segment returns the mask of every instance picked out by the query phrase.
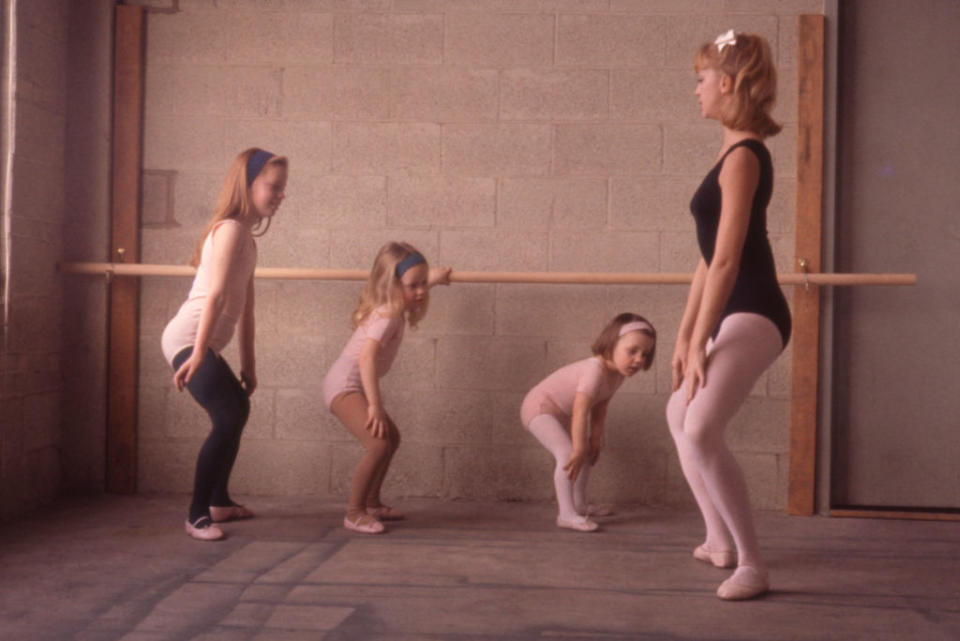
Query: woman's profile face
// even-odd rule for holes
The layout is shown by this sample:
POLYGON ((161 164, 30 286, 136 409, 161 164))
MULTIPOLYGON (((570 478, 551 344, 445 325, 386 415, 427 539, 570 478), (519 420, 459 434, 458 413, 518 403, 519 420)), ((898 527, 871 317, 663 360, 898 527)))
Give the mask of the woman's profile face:
POLYGON ((712 68, 705 68, 697 71, 697 76, 695 94, 697 97, 701 110, 701 114, 703 118, 719 119, 721 101, 723 94, 721 87, 721 74, 716 70, 712 68))

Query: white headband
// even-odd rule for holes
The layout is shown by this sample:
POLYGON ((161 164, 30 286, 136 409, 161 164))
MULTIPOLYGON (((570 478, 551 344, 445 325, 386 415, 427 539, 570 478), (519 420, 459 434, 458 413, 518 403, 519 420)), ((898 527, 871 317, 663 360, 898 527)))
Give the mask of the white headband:
POLYGON ((632 331, 636 331, 647 330, 652 333, 654 331, 652 327, 649 323, 642 321, 631 321, 621 326, 618 334, 618 338, 632 331))

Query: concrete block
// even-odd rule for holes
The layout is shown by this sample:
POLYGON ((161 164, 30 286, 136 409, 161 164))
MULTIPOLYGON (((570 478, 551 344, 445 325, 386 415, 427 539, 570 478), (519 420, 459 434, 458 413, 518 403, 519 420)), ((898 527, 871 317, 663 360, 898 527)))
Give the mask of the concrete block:
POLYGON ((428 226, 433 227, 492 227, 495 223, 496 195, 496 181, 491 178, 449 177, 445 176, 429 177, 410 177, 399 176, 388 179, 388 205, 387 220, 389 225, 400 227, 428 226))
POLYGON ((137 433, 139 439, 153 440, 165 438, 166 434, 165 430, 166 424, 165 417, 168 404, 167 396, 170 390, 176 390, 168 381, 168 385, 139 385, 137 392, 137 408, 138 412, 137 433))
POLYGON ((823 12, 823 0, 759 0, 755 2, 750 0, 725 0, 724 10, 730 13, 765 14, 772 14, 788 16, 807 13, 817 14, 823 12))
POLYGON ((795 123, 799 120, 798 105, 799 90, 797 67, 778 67, 777 72, 777 96, 772 115, 775 121, 782 124, 787 122, 795 123))
MULTIPOLYGON (((495 330, 496 284, 483 284, 458 283, 450 287, 435 288, 431 292, 428 314, 421 323, 421 332, 427 336, 468 335, 493 335, 495 330)), ((438 381, 442 387, 444 381, 438 381)), ((445 264, 441 259, 440 264, 445 264)))
POLYGON ((342 67, 326 65, 296 66, 283 67, 282 111, 285 118, 312 120, 347 119, 355 120, 384 119, 390 116, 391 95, 390 72, 385 69, 361 67, 342 67))
POLYGON ((774 188, 770 203, 767 210, 767 229, 771 232, 789 233, 795 231, 796 220, 797 180, 792 176, 776 176, 774 188))
MULTIPOLYGON (((791 82, 795 82, 795 77, 799 53, 799 18, 784 17, 779 19, 778 30, 778 49, 775 54, 777 58, 777 68, 779 75, 789 71, 794 78, 791 82)), ((824 12, 823 2, 815 2, 820 6, 814 11, 799 11, 798 13, 808 13, 819 14, 824 12)), ((784 90, 784 79, 781 75, 778 79, 778 89, 784 90)))
POLYGON ((224 114, 228 116, 255 118, 277 118, 281 112, 281 104, 283 71, 279 68, 256 66, 252 63, 248 66, 236 66, 220 70, 220 81, 223 87, 224 97, 224 114))
POLYGON ((659 234, 652 232, 609 232, 605 231, 589 232, 555 231, 551 233, 551 251, 550 264, 551 270, 563 271, 610 272, 650 272, 657 271, 659 264, 659 234))
POLYGON ((613 125, 609 124, 588 125, 584 124, 566 124, 555 126, 555 157, 552 171, 557 175, 626 175, 660 172, 662 148, 660 127, 654 125, 636 124, 613 125))
POLYGON ((767 395, 773 398, 788 398, 792 396, 792 369, 793 365, 792 360, 793 343, 789 342, 783 353, 782 353, 769 369, 767 373, 767 395))
POLYGON ((201 116, 222 115, 226 107, 225 103, 224 68, 213 64, 170 64, 158 63, 148 60, 145 71, 144 100, 144 119, 149 120, 155 117, 183 115, 188 116, 201 116))
POLYGON ((258 372, 263 372, 261 384, 279 387, 309 387, 318 389, 326 372, 323 368, 316 367, 313 359, 324 352, 325 337, 309 334, 290 334, 267 341, 258 349, 257 362, 258 372), (266 373, 273 373, 269 377, 266 373))
POLYGON ((380 176, 334 176, 304 176, 296 187, 296 193, 301 202, 301 220, 307 227, 327 229, 378 229, 386 226, 387 198, 387 178, 380 176))
POLYGON ((275 428, 277 424, 277 407, 279 403, 276 390, 260 385, 258 380, 258 387, 250 398, 251 412, 243 432, 243 440, 248 441, 255 440, 260 441, 274 438, 276 432, 275 428))
POLYGON ((335 173, 370 174, 378 175, 389 174, 435 174, 440 172, 441 134, 439 125, 425 123, 340 123, 334 126, 333 157, 333 169, 335 173))
POLYGON ((603 120, 608 114, 608 72, 602 70, 509 69, 501 74, 501 93, 500 118, 505 120, 603 120))
POLYGON ((787 497, 788 457, 782 454, 758 453, 737 453, 736 457, 743 471, 753 509, 760 510, 781 510, 786 503, 787 497))
POLYGON ((11 225, 16 226, 28 221, 45 221, 55 225, 63 218, 65 203, 65 190, 58 188, 52 190, 50 176, 52 170, 50 165, 35 161, 18 153, 16 161, 12 163, 13 187, 10 192, 12 216, 11 225))
POLYGON ((177 492, 184 493, 192 491, 197 456, 202 444, 202 438, 188 439, 171 439, 157 440, 140 439, 138 443, 137 487, 139 492, 177 492))
POLYGON ((275 218, 276 224, 271 223, 271 230, 258 243, 258 267, 289 267, 324 268, 329 266, 328 258, 330 251, 330 232, 324 229, 299 227, 295 221, 284 220, 284 213, 278 213, 275 218))
POLYGON ((649 122, 674 121, 678 120, 685 121, 697 120, 700 116, 699 107, 694 93, 696 77, 691 67, 687 69, 654 67, 634 69, 615 69, 610 72, 610 119, 649 122))
POLYGON ((328 63, 333 61, 334 49, 334 17, 328 13, 281 11, 268 13, 256 7, 253 11, 218 11, 227 35, 228 61, 232 64, 251 64, 262 65, 266 63, 285 64, 328 63), (234 46, 233 43, 243 43, 256 42, 257 46, 234 46))
POLYGON ((241 447, 231 480, 231 491, 237 494, 260 495, 310 495, 325 494, 330 472, 330 446, 324 443, 309 441, 262 441, 255 444, 251 443, 241 447))
POLYGON ((390 415, 397 424, 403 439, 401 449, 410 443, 437 445, 490 445, 493 410, 490 401, 491 393, 465 390, 447 391, 426 391, 406 391, 391 395, 390 415))
POLYGON ((671 454, 674 446, 665 417, 665 409, 668 397, 651 393, 634 393, 634 383, 639 379, 653 380, 649 373, 640 373, 627 380, 611 401, 609 406, 605 432, 606 440, 606 450, 610 452, 622 450, 644 451, 649 454, 664 458, 671 454))
MULTIPOLYGON (((190 171, 160 170, 172 175, 171 180, 173 184, 173 218, 175 224, 191 230, 196 237, 194 244, 198 241, 206 224, 211 218, 227 169, 226 165, 215 173, 210 173, 190 171)), ((181 262, 189 260, 188 254, 181 262)), ((194 248, 184 248, 185 252, 194 248)))
POLYGON ((144 227, 167 227, 176 226, 173 209, 175 172, 158 170, 144 170, 142 174, 141 209, 141 222, 144 227))
POLYGON ((744 403, 729 424, 726 433, 726 440, 731 450, 737 452, 789 453, 790 401, 785 399, 775 399, 760 397, 750 397, 744 403))
POLYGON ((37 28, 30 28, 27 37, 17 40, 18 53, 17 58, 16 74, 21 78, 21 82, 17 83, 17 100, 24 100, 56 113, 64 113, 66 109, 67 91, 67 67, 63 62, 65 51, 65 42, 37 28))
POLYGON ((381 387, 386 398, 395 390, 430 390, 436 387, 434 362, 436 350, 436 339, 418 336, 419 331, 408 326, 399 353, 386 377, 381 379, 381 387))
POLYGON ((663 176, 661 177, 645 177, 615 178, 611 180, 610 199, 610 226, 615 229, 660 231, 661 232, 684 232, 692 237, 696 231, 689 207, 689 203, 701 179, 693 176, 663 176))
POLYGON ((551 129, 549 125, 515 124, 485 125, 444 125, 443 130, 443 170, 449 173, 490 176, 503 175, 523 176, 528 175, 544 175, 549 173, 551 157, 551 129))
POLYGON ((542 342, 528 338, 492 337, 458 337, 452 336, 439 339, 437 355, 437 380, 442 382, 445 389, 488 390, 508 391, 527 390, 540 380, 544 369, 544 347, 542 342))
POLYGON ((451 13, 460 12, 531 13, 544 13, 565 11, 576 12, 607 11, 608 0, 394 0, 394 11, 400 12, 417 11, 425 12, 429 11, 436 12, 445 11, 451 13))
POLYGON ((602 288, 586 285, 536 285, 518 284, 501 288, 498 294, 496 311, 497 317, 497 332, 500 335, 581 337, 585 342, 591 342, 607 319, 596 311, 604 308, 605 294, 602 288))
MULTIPOLYGON (((224 153, 224 147, 226 124, 221 116, 158 116, 147 118, 144 124, 144 166, 152 168, 177 168, 182 171, 193 171, 210 173, 225 172, 229 160, 224 153)), ((236 148, 243 149, 244 145, 236 148)))
POLYGON ((776 267, 778 273, 792 273, 798 270, 798 265, 795 259, 795 241, 794 234, 790 233, 770 233, 768 236, 773 253, 776 267))
POLYGON ((441 255, 438 263, 455 265, 457 270, 499 271, 543 271, 547 269, 548 261, 548 235, 544 232, 522 233, 498 228, 493 233, 486 231, 459 230, 444 231, 440 233, 441 255))
POLYGON ((555 17, 551 15, 533 15, 498 13, 467 13, 456 12, 445 15, 445 54, 444 61, 448 64, 498 68, 540 66, 550 66, 553 62, 555 17))
POLYGON ((534 447, 449 448, 445 450, 444 496, 451 498, 468 498, 472 499, 489 498, 506 501, 529 500, 548 500, 554 493, 552 480, 553 460, 551 455, 538 445, 534 447))
POLYGON ((775 176, 792 177, 797 176, 797 123, 785 122, 782 130, 778 135, 767 141, 767 146, 771 153, 774 166, 775 176))
POLYGON ((695 270, 701 257, 700 250, 694 233, 674 232, 665 232, 660 235, 660 271, 671 273, 685 273, 692 274, 695 270))
POLYGON ((712 42, 720 34, 735 26, 737 31, 759 34, 767 38, 775 56, 778 49, 778 20, 776 16, 764 15, 765 12, 752 12, 752 15, 734 15, 710 11, 697 15, 684 14, 664 16, 660 23, 665 41, 665 56, 664 63, 666 67, 692 70, 693 56, 698 47, 707 42, 712 42))
POLYGON ((230 31, 224 28, 223 22, 225 17, 222 12, 204 11, 205 12, 153 13, 146 22, 147 29, 146 42, 146 59, 152 64, 223 64, 236 52, 234 47, 230 46, 230 31))
POLYGON ((630 66, 660 66, 663 61, 663 24, 661 18, 646 16, 622 15, 582 15, 566 14, 559 16, 557 28, 556 61, 557 66, 623 67, 630 66))
POLYGON ((257 302, 257 327, 258 343, 265 349, 273 343, 282 341, 292 335, 332 337, 350 331, 349 317, 353 310, 359 290, 358 283, 342 283, 322 281, 265 281, 258 283, 256 296, 257 302))
POLYGON ((218 167, 218 171, 224 173, 228 164, 238 152, 249 147, 259 147, 288 158, 290 162, 290 172, 292 176, 299 171, 309 174, 328 173, 331 167, 332 139, 333 134, 330 123, 309 121, 281 121, 258 119, 230 119, 225 122, 224 136, 226 152, 223 157, 222 167, 218 167))
POLYGON ((641 3, 634 0, 610 0, 610 13, 673 14, 680 14, 684 15, 706 13, 710 13, 716 11, 718 7, 716 0, 645 0, 641 3))
POLYGON ((423 65, 440 64, 443 60, 444 19, 442 15, 337 13, 334 20, 334 61, 339 64, 419 64, 423 65))
POLYGON ((712 122, 706 123, 675 125, 669 124, 664 126, 663 145, 663 169, 666 173, 697 176, 701 179, 712 167, 722 142, 722 129, 712 122))
POLYGON ((45 167, 47 172, 62 172, 64 165, 66 118, 64 113, 46 109, 19 99, 16 106, 17 124, 15 134, 17 155, 45 167))
MULTIPOLYGON (((375 230, 336 230, 331 233, 331 265, 341 269, 360 269, 369 270, 372 266, 378 250, 388 241, 399 241, 409 243, 418 249, 430 262, 435 263, 438 252, 438 232, 430 230, 423 230, 392 228, 387 227, 375 230)), ((362 289, 362 284, 355 283, 357 297, 362 289)))
POLYGON ((524 428, 520 416, 520 408, 528 390, 515 390, 517 391, 492 392, 490 398, 492 418, 491 431, 491 444, 498 448, 515 447, 531 448, 538 443, 535 437, 524 428))
POLYGON ((638 449, 617 448, 609 447, 606 452, 602 452, 597 464, 591 474, 587 492, 589 502, 603 504, 632 503, 653 504, 660 503, 665 490, 667 473, 665 456, 660 452, 644 448, 638 449))
POLYGON ((603 178, 511 178, 502 178, 500 183, 497 222, 499 227, 544 229, 548 228, 563 229, 596 229, 604 227, 607 222, 607 180, 603 178))
POLYGON ((394 68, 391 73, 390 84, 393 101, 393 117, 403 120, 413 120, 434 122, 489 121, 497 119, 498 101, 498 80, 496 71, 461 67, 438 67, 434 68, 394 68))

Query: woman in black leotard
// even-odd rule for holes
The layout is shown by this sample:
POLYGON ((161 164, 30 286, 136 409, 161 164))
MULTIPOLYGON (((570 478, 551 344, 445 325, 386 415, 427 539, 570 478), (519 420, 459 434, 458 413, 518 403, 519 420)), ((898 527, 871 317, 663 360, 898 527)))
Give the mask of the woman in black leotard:
POLYGON ((701 255, 680 325, 672 361, 673 393, 667 407, 667 417, 686 479, 702 514, 706 529, 705 542, 693 551, 696 559, 721 567, 738 568, 716 591, 721 599, 750 599, 769 590, 768 571, 759 549, 743 473, 723 439, 724 430, 760 376, 781 353, 790 335, 790 313, 776 278, 774 262, 766 231, 766 209, 772 192, 773 176, 771 158, 762 140, 781 131, 769 114, 775 98, 776 77, 768 44, 762 37, 730 31, 698 49, 695 59, 698 98, 703 117, 719 121, 723 128, 723 140, 716 162, 696 192, 691 203, 701 255))

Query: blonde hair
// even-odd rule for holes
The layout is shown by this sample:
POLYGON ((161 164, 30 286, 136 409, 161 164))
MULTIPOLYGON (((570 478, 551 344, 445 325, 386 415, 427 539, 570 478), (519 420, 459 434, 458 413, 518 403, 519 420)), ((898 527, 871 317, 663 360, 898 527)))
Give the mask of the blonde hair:
POLYGON ((642 316, 628 312, 616 315, 602 331, 591 347, 592 353, 607 359, 611 358, 614 349, 620 338, 620 330, 625 324, 633 322, 642 322, 650 327, 637 330, 651 337, 654 343, 648 358, 644 360, 643 371, 649 370, 655 358, 657 333, 652 324, 642 316))
MULTIPOLYGON (((247 166, 250 159, 254 154, 261 150, 257 148, 248 148, 237 155, 229 166, 212 216, 198 242, 189 265, 199 266, 204 241, 211 230, 218 222, 228 218, 244 221, 255 219, 251 229, 258 231, 263 221, 255 212, 251 202, 247 176, 247 166)), ((264 166, 264 170, 269 166, 279 166, 286 170, 288 169, 288 159, 282 156, 271 156, 264 166)), ((262 236, 268 229, 271 221, 268 217, 266 227, 254 236, 262 236)))
POLYGON ((734 84, 731 99, 721 108, 720 121, 724 126, 737 131, 749 131, 764 137, 775 135, 783 128, 771 118, 770 113, 775 103, 777 84, 776 73, 769 44, 762 36, 745 33, 735 33, 735 44, 725 44, 721 50, 715 43, 704 43, 694 55, 694 69, 698 72, 705 69, 713 69, 730 77, 734 84))
MULTIPOLYGON (((352 324, 355 329, 376 309, 382 306, 386 306, 391 317, 402 315, 405 309, 401 280, 396 276, 396 268, 399 263, 412 254, 421 252, 408 243, 391 241, 382 246, 375 257, 369 276, 366 282, 357 307, 352 314, 352 324)), ((411 327, 415 328, 417 324, 426 314, 429 298, 429 290, 423 305, 407 313, 407 319, 411 327)))

